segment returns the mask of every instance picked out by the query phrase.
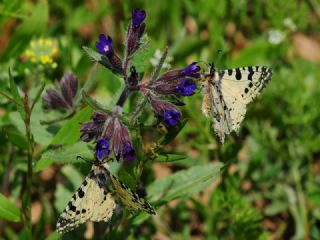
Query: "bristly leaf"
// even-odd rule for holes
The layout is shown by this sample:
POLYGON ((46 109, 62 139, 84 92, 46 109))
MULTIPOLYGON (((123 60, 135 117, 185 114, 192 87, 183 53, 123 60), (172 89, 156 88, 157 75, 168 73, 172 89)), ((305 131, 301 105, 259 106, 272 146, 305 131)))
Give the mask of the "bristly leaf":
POLYGON ((67 121, 64 125, 58 132, 52 140, 50 144, 53 145, 61 144, 66 145, 71 145, 77 142, 80 138, 80 123, 83 122, 88 121, 90 118, 92 113, 92 109, 88 107, 85 107, 80 111, 73 116, 72 118, 67 121))
POLYGON ((121 72, 117 71, 113 66, 107 57, 97 52, 91 48, 84 46, 82 47, 88 56, 94 61, 99 63, 109 69, 114 73, 117 74, 121 74, 121 72))
POLYGON ((157 66, 155 67, 151 77, 151 81, 155 80, 157 79, 159 75, 163 65, 166 59, 168 52, 168 47, 166 47, 163 54, 162 55, 157 66))
POLYGON ((70 163, 70 164, 81 163, 85 161, 84 159, 91 159, 92 157, 92 152, 93 151, 88 148, 88 144, 83 142, 79 142, 71 146, 58 148, 59 149, 50 150, 42 154, 41 158, 37 163, 35 166, 34 171, 37 172, 41 171, 46 168, 55 163, 65 164, 70 163), (82 158, 78 158, 76 157, 81 156, 82 158))
POLYGON ((134 53, 132 60, 132 65, 136 67, 137 72, 141 73, 146 71, 149 65, 148 63, 153 55, 154 49, 155 51, 155 46, 149 42, 149 40, 145 35, 143 41, 138 51, 134 53))
POLYGON ((20 215, 20 210, 10 201, 3 195, 0 192, 0 217, 6 219, 6 220, 15 222, 19 222, 21 218, 20 215))
MULTIPOLYGON (((147 189, 148 195, 153 199, 158 198, 156 205, 160 206, 174 199, 191 197, 193 195, 198 193, 209 186, 211 184, 219 177, 221 169, 223 165, 222 163, 209 163, 211 164, 200 165, 191 167, 187 170, 183 170, 165 177, 157 180, 150 184, 147 189)), ((132 218, 132 224, 139 225, 150 217, 146 214, 142 213, 132 218)))
POLYGON ((103 106, 95 100, 92 98, 82 89, 81 92, 82 97, 83 101, 87 103, 92 109, 101 111, 107 113, 111 115, 112 113, 112 111, 103 106))
POLYGON ((159 196, 164 193, 166 194, 158 200, 158 205, 161 205, 166 202, 170 201, 174 199, 185 197, 189 197, 201 191, 214 182, 220 174, 220 170, 223 165, 222 163, 212 163, 210 164, 200 165, 192 167, 186 170, 183 170, 165 177, 157 180, 148 186, 148 194, 154 198, 155 196, 159 196))
POLYGON ((29 143, 27 139, 25 134, 23 134, 16 130, 11 128, 7 128, 9 129, 5 129, 5 133, 8 140, 18 147, 22 149, 28 149, 29 147, 29 143))

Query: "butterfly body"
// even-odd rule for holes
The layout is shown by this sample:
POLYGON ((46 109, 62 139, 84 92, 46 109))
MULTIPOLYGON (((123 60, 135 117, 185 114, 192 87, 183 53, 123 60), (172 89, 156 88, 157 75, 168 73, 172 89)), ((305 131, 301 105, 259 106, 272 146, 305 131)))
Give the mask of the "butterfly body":
POLYGON ((242 67, 238 68, 222 70, 216 70, 212 65, 210 68, 210 72, 202 77, 202 88, 204 96, 202 106, 202 111, 205 116, 213 118, 213 128, 222 143, 225 141, 225 135, 229 134, 233 131, 238 131, 240 127, 240 124, 244 118, 246 110, 246 105, 254 99, 259 94, 266 84, 271 78, 272 73, 270 68, 263 66, 242 67))

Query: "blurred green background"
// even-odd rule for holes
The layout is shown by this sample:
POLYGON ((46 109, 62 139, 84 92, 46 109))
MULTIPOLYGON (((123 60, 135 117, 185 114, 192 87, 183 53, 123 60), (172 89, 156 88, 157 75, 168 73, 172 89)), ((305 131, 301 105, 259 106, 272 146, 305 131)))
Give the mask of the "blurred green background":
MULTIPOLYGON (((112 36, 115 47, 121 52, 127 24, 131 15, 131 9, 137 7, 147 10, 147 33, 151 43, 142 60, 137 62, 138 71, 152 72, 150 60, 158 49, 162 51, 169 45, 170 63, 172 67, 181 68, 194 61, 214 62, 218 69, 252 65, 267 65, 273 68, 273 77, 261 96, 248 106, 248 112, 238 136, 233 133, 223 146, 219 145, 210 125, 210 120, 200 116, 202 98, 200 93, 184 100, 183 115, 189 120, 178 137, 164 150, 169 153, 187 155, 185 159, 171 163, 156 163, 145 171, 148 175, 143 182, 147 185, 153 180, 196 165, 219 161, 225 163, 225 170, 221 177, 200 193, 188 198, 177 199, 158 209, 157 217, 148 219, 141 224, 123 228, 128 239, 320 239, 320 111, 318 106, 320 98, 320 3, 316 0, 298 1, 257 0, 165 1, 113 1, 91 0, 86 1, 64 0, 48 1, 2 0, 0 4, 0 90, 8 87, 8 67, 14 65, 13 75, 20 87, 30 88, 31 95, 39 82, 45 81, 51 86, 66 70, 74 72, 97 100, 109 104, 110 99, 121 88, 122 82, 101 66, 93 65, 81 46, 94 46, 99 34, 103 33, 112 36), (55 42, 58 53, 53 57, 55 65, 32 63, 26 50, 31 48, 30 42, 40 38, 47 38, 55 42)), ((58 215, 65 205, 67 197, 79 186, 86 172, 81 165, 71 165, 59 166, 53 165, 36 174, 32 200, 32 220, 35 231, 35 239, 60 239, 54 231, 58 215)), ((0 95, 0 191, 19 206, 19 193, 22 186, 22 173, 26 170, 23 146, 21 123, 15 118, 14 106, 0 95)), ((0 239, 23 239, 22 224, 1 220, 0 229, 0 239)), ((47 126, 39 128, 34 135, 38 144, 35 150, 35 159, 40 159, 42 152, 52 139, 54 130, 47 126)), ((92 238, 93 234, 89 224, 69 234, 65 239, 92 238)), ((43 118, 45 113, 35 110, 35 121, 43 118)), ((102 238, 95 233, 94 239, 102 238)))

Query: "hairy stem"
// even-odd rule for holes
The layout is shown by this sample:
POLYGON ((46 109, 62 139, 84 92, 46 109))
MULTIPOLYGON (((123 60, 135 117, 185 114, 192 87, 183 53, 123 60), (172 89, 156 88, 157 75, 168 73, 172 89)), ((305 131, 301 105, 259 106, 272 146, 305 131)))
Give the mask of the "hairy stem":
POLYGON ((25 188, 23 193, 22 210, 22 219, 25 227, 30 235, 32 235, 31 213, 31 190, 33 173, 32 164, 32 159, 34 148, 34 143, 31 131, 30 123, 31 115, 31 110, 29 105, 29 101, 27 92, 25 92, 24 99, 25 122, 26 135, 29 143, 29 146, 27 152, 27 171, 25 179, 25 188))
POLYGON ((123 107, 123 106, 129 95, 131 91, 126 87, 125 87, 120 96, 116 104, 116 106, 118 106, 123 107))

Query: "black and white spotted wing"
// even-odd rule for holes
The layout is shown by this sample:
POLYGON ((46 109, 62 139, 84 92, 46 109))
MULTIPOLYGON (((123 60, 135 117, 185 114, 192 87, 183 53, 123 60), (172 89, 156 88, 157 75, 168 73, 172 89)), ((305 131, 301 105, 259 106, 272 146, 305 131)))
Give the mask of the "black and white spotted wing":
POLYGON ((123 205, 131 211, 145 211, 150 214, 155 214, 154 208, 143 198, 139 197, 137 193, 133 192, 130 188, 126 187, 120 180, 109 171, 108 163, 103 163, 95 160, 93 165, 91 171, 77 191, 74 194, 64 210, 59 217, 56 228, 59 233, 65 233, 74 229, 81 224, 89 220, 97 222, 102 221, 107 222, 110 220, 117 205, 116 197, 120 199, 123 205), (107 187, 109 184, 113 189, 112 193, 107 187))
POLYGON ((202 80, 203 80, 202 85, 204 96, 202 107, 202 111, 204 115, 209 117, 213 114, 213 128, 219 137, 221 142, 224 143, 225 135, 229 134, 233 131, 238 131, 241 123, 245 115, 246 109, 246 105, 254 99, 262 90, 270 79, 271 79, 272 73, 271 69, 265 66, 251 66, 249 67, 243 67, 217 71, 213 68, 210 69, 210 73, 205 75, 202 80))
POLYGON ((156 214, 155 210, 145 199, 141 197, 135 192, 134 192, 116 177, 112 174, 110 174, 110 175, 116 195, 121 199, 121 201, 126 208, 130 211, 144 211, 152 215, 156 214))
POLYGON ((90 173, 79 188, 74 194, 64 210, 61 214, 57 222, 56 228, 59 233, 64 233, 72 230, 81 224, 89 220, 97 222, 101 221, 108 222, 111 218, 113 214, 114 210, 116 206, 116 202, 114 197, 110 191, 106 187, 109 178, 107 170, 103 166, 99 166, 93 165, 90 173))

